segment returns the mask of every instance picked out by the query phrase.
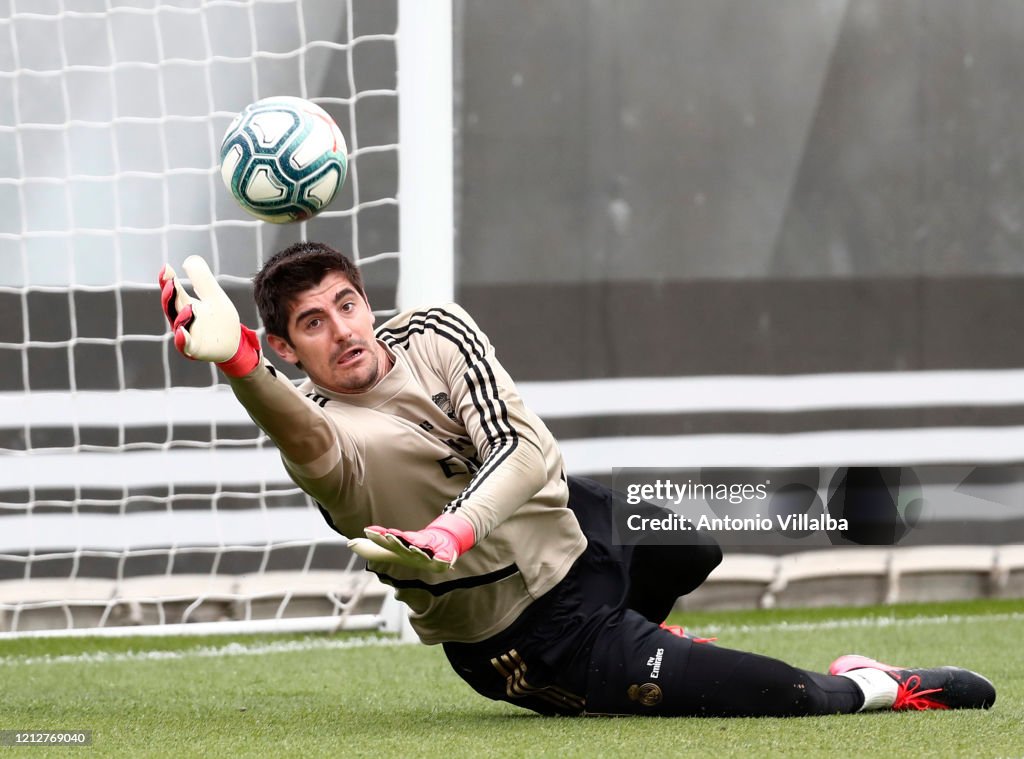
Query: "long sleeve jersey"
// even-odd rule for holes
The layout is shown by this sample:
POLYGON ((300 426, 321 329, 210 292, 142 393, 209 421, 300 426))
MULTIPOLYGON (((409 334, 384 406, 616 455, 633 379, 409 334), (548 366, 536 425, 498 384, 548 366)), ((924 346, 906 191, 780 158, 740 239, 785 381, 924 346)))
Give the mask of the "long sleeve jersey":
POLYGON ((315 500, 331 526, 345 537, 362 537, 365 526, 378 525, 405 530, 419 530, 443 512, 459 514, 473 524, 477 545, 460 557, 451 571, 440 574, 387 562, 370 562, 368 568, 396 589, 398 597, 410 607, 412 624, 423 643, 478 642, 507 628, 529 604, 560 581, 586 546, 586 540, 570 508, 563 461, 556 442, 542 421, 526 407, 485 335, 459 305, 449 305, 400 313, 377 329, 377 338, 394 361, 393 367, 371 390, 358 394, 337 394, 307 381, 297 388, 265 361, 244 377, 230 379, 232 390, 253 419, 277 445, 292 480, 315 500))

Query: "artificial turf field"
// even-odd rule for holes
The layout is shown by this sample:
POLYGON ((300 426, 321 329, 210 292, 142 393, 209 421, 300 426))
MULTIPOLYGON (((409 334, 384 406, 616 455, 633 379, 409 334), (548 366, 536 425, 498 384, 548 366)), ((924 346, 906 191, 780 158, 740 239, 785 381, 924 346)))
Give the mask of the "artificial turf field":
POLYGON ((24 639, 0 641, 0 730, 93 730, 91 747, 0 747, 2 757, 89 754, 100 756, 491 757, 616 757, 727 756, 860 757, 907 756, 1024 757, 1024 600, 866 608, 696 613, 670 620, 718 637, 719 644, 774 656, 822 672, 837 654, 857 652, 906 666, 956 664, 977 670, 996 682, 997 702, 991 711, 884 713, 789 719, 546 718, 477 696, 449 669, 439 647, 396 645, 360 635, 208 638, 87 639, 24 639))

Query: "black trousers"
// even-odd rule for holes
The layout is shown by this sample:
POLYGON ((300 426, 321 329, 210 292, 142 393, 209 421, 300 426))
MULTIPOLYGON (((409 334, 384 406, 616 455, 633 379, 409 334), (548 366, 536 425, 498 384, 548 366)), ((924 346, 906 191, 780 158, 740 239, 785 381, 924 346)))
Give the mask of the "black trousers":
POLYGON ((570 477, 570 505, 588 539, 588 548, 558 586, 533 603, 511 627, 487 640, 474 644, 446 643, 443 648, 454 670, 480 694, 548 715, 621 714, 664 716, 792 716, 856 711, 862 704, 861 692, 849 679, 812 673, 763 656, 683 639, 659 628, 678 597, 698 587, 721 560, 721 550, 711 536, 693 531, 690 545, 614 545, 611 536, 612 506, 617 494, 593 481, 570 477))

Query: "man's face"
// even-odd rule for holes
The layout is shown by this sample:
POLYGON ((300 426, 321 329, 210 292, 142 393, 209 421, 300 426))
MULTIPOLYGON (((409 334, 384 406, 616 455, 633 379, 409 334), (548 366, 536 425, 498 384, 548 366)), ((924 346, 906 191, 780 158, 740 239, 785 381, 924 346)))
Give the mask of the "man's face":
POLYGON ((268 342, 281 357, 291 363, 301 363, 302 368, 317 385, 337 393, 359 393, 371 389, 387 371, 388 363, 384 350, 376 341, 373 330, 374 316, 367 302, 343 274, 331 271, 314 287, 300 294, 291 305, 289 312, 288 333, 290 340, 274 335, 268 336, 268 342))

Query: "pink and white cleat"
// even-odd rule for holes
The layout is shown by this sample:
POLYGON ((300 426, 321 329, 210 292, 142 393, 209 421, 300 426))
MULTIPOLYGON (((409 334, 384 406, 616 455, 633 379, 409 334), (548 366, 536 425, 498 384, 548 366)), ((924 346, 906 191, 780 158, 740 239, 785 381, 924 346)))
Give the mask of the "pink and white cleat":
POLYGON ((864 669, 882 671, 896 682, 896 693, 891 708, 896 711, 910 710, 985 709, 992 707, 996 697, 994 685, 986 678, 972 671, 952 666, 912 669, 888 665, 862 655, 843 655, 831 663, 828 672, 832 675, 844 675, 864 669))

